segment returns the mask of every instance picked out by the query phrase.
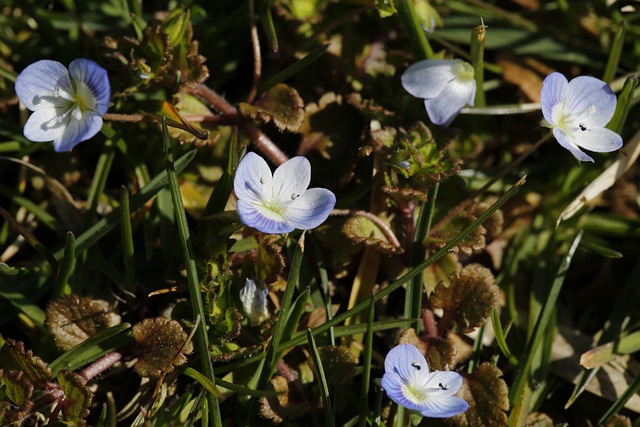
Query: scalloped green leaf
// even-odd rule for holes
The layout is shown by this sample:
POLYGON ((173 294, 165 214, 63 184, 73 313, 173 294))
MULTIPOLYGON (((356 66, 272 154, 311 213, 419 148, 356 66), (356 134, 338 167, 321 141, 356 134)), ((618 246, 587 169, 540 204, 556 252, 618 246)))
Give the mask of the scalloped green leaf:
POLYGON ((86 380, 82 376, 71 371, 63 370, 57 374, 58 382, 65 395, 64 401, 62 407, 62 413, 65 420, 73 425, 82 426, 86 425, 85 419, 89 414, 89 409, 93 395, 91 391, 85 386, 86 380))
POLYGON ((0 350, 0 368, 7 370, 23 371, 31 381, 45 381, 50 379, 52 375, 51 371, 44 361, 38 357, 34 357, 31 350, 25 351, 23 342, 15 341, 11 339, 7 339, 4 346, 0 350))

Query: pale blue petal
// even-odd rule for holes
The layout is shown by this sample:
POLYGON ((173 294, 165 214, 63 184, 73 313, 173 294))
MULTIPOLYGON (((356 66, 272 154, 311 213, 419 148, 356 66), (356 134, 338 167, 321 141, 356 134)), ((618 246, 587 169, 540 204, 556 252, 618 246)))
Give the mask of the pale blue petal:
POLYGON ((583 120, 588 127, 601 127, 606 125, 612 118, 616 107, 616 97, 609 86, 604 82, 596 78, 587 76, 581 76, 575 78, 569 82, 566 95, 565 111, 576 115, 590 111, 583 120))
POLYGON ((385 359, 385 372, 394 372, 398 374, 405 383, 414 376, 417 370, 421 374, 429 374, 429 369, 426 360, 417 347, 411 344, 400 344, 389 351, 385 359))
POLYGON ((425 105, 429 118, 434 124, 442 126, 448 126, 455 118, 466 104, 473 105, 476 89, 476 85, 475 80, 469 80, 465 82, 455 80, 450 82, 436 98, 425 100, 425 105))
POLYGON ((576 133, 576 143, 577 145, 590 151, 599 152, 610 152, 615 151, 621 148, 623 144, 623 141, 620 135, 610 130, 603 127, 597 128, 589 128, 585 131, 578 130, 576 133))
POLYGON ((24 127, 23 132, 26 138, 31 141, 38 142, 52 141, 61 137, 65 129, 66 124, 72 118, 69 117, 59 120, 59 116, 63 114, 64 110, 51 107, 47 108, 40 108, 31 114, 24 127))
POLYGON ((292 202, 288 205, 284 214, 289 222, 297 229, 305 230, 315 228, 325 221, 334 207, 336 202, 335 195, 329 190, 322 188, 314 188, 305 191, 292 202))
POLYGON ((56 61, 48 60, 40 60, 26 67, 18 76, 16 80, 15 87, 16 93, 21 103, 32 111, 44 107, 50 107, 54 105, 58 105, 65 100, 55 95, 56 91, 59 88, 71 94, 72 90, 68 71, 62 64, 56 61))
POLYGON ((273 200, 277 200, 283 202, 289 202, 297 198, 308 188, 311 177, 311 167, 309 161, 304 157, 298 156, 290 159, 278 167, 274 173, 273 178, 273 192, 272 196, 273 200))
POLYGON ((101 116, 107 112, 111 95, 109 79, 106 70, 93 61, 88 59, 77 59, 72 61, 69 67, 69 72, 71 76, 77 83, 82 82, 86 84, 93 94, 96 100, 95 113, 101 116))
POLYGON ((464 412, 468 409, 468 404, 465 400, 455 396, 448 396, 444 397, 438 397, 430 398, 421 406, 419 410, 423 416, 435 418, 445 418, 454 416, 464 412))
POLYGON ((437 97, 449 82, 456 78, 453 72, 454 66, 459 60, 453 60, 433 59, 420 61, 411 65, 403 74, 401 78, 402 85, 407 92, 416 97, 425 99, 437 97))
POLYGON ((239 199, 236 204, 237 211, 241 221, 245 225, 256 229, 264 233, 271 234, 281 234, 293 231, 295 227, 283 218, 278 216, 272 212, 270 212, 263 207, 254 203, 241 199, 239 199))
POLYGON ((561 73, 555 72, 550 74, 544 79, 540 96, 540 103, 544 118, 549 124, 554 125, 552 111, 554 106, 563 101, 566 95, 568 84, 567 79, 561 73))
POLYGON ((422 409, 423 405, 417 404, 406 398, 403 392, 402 387, 404 383, 400 376, 396 372, 386 371, 381 380, 381 385, 391 400, 392 400, 399 405, 409 409, 418 410, 422 409))
POLYGON ((577 146, 573 145, 568 137, 561 130, 557 128, 553 128, 553 133, 560 145, 571 152, 578 160, 586 162, 594 162, 593 158, 588 155, 580 150, 577 146))
POLYGON ((234 180, 234 190, 238 199, 262 203, 265 199, 270 200, 272 191, 272 173, 268 165, 264 159, 253 152, 248 152, 240 162, 236 170, 234 180))
POLYGON ((461 386, 463 381, 462 377, 459 373, 451 371, 435 371, 429 374, 426 384, 432 391, 433 396, 450 396, 455 394, 461 386))
POLYGON ((102 117, 91 114, 84 114, 80 120, 73 118, 69 120, 61 136, 53 140, 54 150, 58 152, 70 151, 75 146, 79 143, 91 138, 99 132, 103 123, 102 117))

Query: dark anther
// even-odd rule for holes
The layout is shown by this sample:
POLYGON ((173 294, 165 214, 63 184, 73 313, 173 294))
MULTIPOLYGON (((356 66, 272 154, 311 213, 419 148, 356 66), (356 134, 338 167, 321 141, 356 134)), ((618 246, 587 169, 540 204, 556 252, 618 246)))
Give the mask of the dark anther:
POLYGON ((587 129, 587 127, 585 125, 581 124, 579 124, 579 127, 581 131, 586 131, 587 129))
POLYGON ((416 368, 418 370, 422 369, 421 368, 421 366, 418 361, 414 361, 411 363, 412 367, 416 368))
POLYGON ((441 389, 443 390, 447 390, 449 387, 448 385, 444 385, 441 383, 438 384, 441 389))

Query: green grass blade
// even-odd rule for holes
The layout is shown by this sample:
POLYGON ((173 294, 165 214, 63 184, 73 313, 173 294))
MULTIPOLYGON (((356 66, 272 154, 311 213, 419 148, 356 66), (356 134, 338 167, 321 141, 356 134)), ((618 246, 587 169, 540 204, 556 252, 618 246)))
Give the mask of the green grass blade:
POLYGON ((384 390, 380 384, 380 378, 375 381, 376 398, 375 401, 374 410, 372 416, 372 427, 380 427, 382 424, 381 419, 382 403, 384 395, 384 390))
POLYGON ((262 27, 271 48, 272 52, 278 52, 279 46, 278 38, 276 33, 272 15, 270 8, 272 1, 268 0, 261 0, 260 3, 260 7, 259 14, 262 27))
POLYGON ((199 383, 204 389, 208 391, 209 394, 217 397, 222 398, 221 393, 217 389, 215 384, 211 381, 204 375, 198 371, 190 367, 188 367, 184 370, 183 374, 193 379, 199 383))
POLYGON ((609 84, 613 79, 619 64, 625 38, 627 26, 626 21, 622 21, 618 26, 611 47, 609 51, 609 55, 602 80, 609 84))
POLYGON ((122 323, 99 332, 66 352, 60 356, 49 365, 54 377, 63 369, 74 370, 79 368, 101 357, 130 342, 131 338, 129 333, 122 334, 132 326, 128 323, 122 323))
POLYGON ((120 203, 120 226, 121 234, 122 254, 124 263, 125 277, 125 281, 123 285, 124 289, 131 291, 133 290, 135 284, 136 276, 134 246, 133 240, 130 207, 130 202, 129 193, 126 187, 122 186, 121 188, 120 203))
MULTIPOLYGON (((117 226, 120 221, 120 215, 119 210, 116 210, 99 221, 86 231, 76 238, 76 252, 81 253, 89 248, 117 226)), ((130 200, 130 205, 131 211, 135 211, 142 207, 145 203, 157 194, 160 190, 168 185, 168 175, 165 170, 155 177, 145 186, 138 191, 130 200)), ((184 155, 175 162, 175 167, 176 173, 180 173, 195 157, 196 151, 192 150, 184 155)), ((56 259, 61 259, 63 255, 62 249, 53 254, 56 259)))
POLYGON ((484 51, 487 27, 483 23, 473 28, 471 35, 471 60, 474 71, 474 77, 476 84, 476 92, 474 102, 474 107, 481 108, 486 107, 486 101, 484 89, 484 51))
POLYGON ((6 222, 28 242, 50 265, 53 272, 58 271, 58 264, 56 259, 52 253, 31 233, 25 228, 8 212, 4 209, 0 207, 0 214, 6 222))
POLYGON ((573 241, 569 249, 565 255, 561 263, 541 312, 537 319, 530 338, 524 353, 523 359, 518 366, 518 370, 510 389, 509 399, 512 405, 521 400, 526 382, 529 377, 529 370, 535 354, 538 347, 542 341, 549 322, 556 308, 556 303, 570 265, 582 237, 583 232, 580 232, 573 241))
MULTIPOLYGON (((326 320, 329 321, 333 318, 333 311, 330 291, 329 286, 329 279, 324 259, 322 255, 322 251, 318 243, 316 238, 312 236, 310 240, 312 244, 313 256, 317 265, 320 282, 319 284, 320 292, 324 301, 326 316, 326 320)), ((330 345, 335 345, 335 336, 334 329, 330 327, 328 333, 330 345)))
POLYGON ((310 329, 307 329, 307 333, 306 333, 309 346, 314 364, 316 366, 318 385, 320 392, 323 405, 325 420, 325 426, 331 427, 335 426, 335 420, 330 398, 328 387, 321 359, 319 355, 315 340, 310 329))
MULTIPOLYGON (((102 152, 98 160, 93 178, 90 187, 86 205, 86 209, 83 221, 83 225, 82 229, 85 230, 91 222, 96 210, 100 196, 103 194, 106 183, 115 155, 115 144, 111 138, 108 138, 105 142, 102 152)), ((80 253, 84 251, 79 251, 80 253)))
POLYGON ((57 275, 56 280, 52 294, 52 300, 72 293, 72 289, 69 283, 69 279, 74 270, 75 262, 75 237, 72 232, 67 232, 66 241, 64 251, 64 255, 57 275))
POLYGON ((614 115, 606 127, 611 130, 617 133, 621 132, 624 124, 628 116, 629 111, 633 102, 634 93, 638 85, 638 78, 634 73, 625 80, 622 90, 619 95, 614 115))
POLYGON ((603 415, 598 422, 598 425, 605 425, 612 417, 623 409, 628 400, 640 391, 640 374, 633 381, 625 391, 603 415))
POLYGON ((426 37, 425 31, 420 22, 416 12, 413 0, 396 0, 395 3, 398 15, 412 45, 417 56, 418 60, 429 59, 433 56, 433 51, 426 37))
POLYGON ((495 338, 499 348, 505 357, 515 366, 517 366, 519 362, 517 358, 513 355, 508 346, 506 342, 506 338, 502 327, 498 311, 494 308, 492 308, 491 313, 491 320, 493 329, 495 334, 495 338))
MULTIPOLYGON (((433 187, 429 189, 428 200, 423 206, 419 214, 412 242, 411 253, 411 265, 413 269, 424 260, 426 252, 422 242, 429 234, 435 210, 435 204, 439 188, 439 183, 435 183, 433 187)), ((407 287, 405 297, 404 314, 406 318, 416 319, 412 327, 418 332, 422 326, 420 320, 422 305, 422 299, 424 291, 423 277, 420 275, 415 277, 407 287)))
MULTIPOLYGON (((183 259, 187 275, 187 279, 194 320, 200 318, 202 323, 197 329, 195 334, 197 350, 200 356, 203 371, 206 378, 215 385, 215 379, 213 366, 209 351, 209 340, 205 323, 208 316, 204 309, 196 267, 195 259, 188 225, 177 176, 177 170, 173 161, 173 156, 169 142, 169 136, 165 118, 162 119, 163 144, 166 162, 166 172, 171 193, 183 259)), ((222 424, 218 400, 215 394, 208 393, 208 407, 214 426, 221 427, 222 424)))
POLYGON ((19 192, 0 183, 0 193, 4 194, 11 202, 23 207, 34 214, 39 223, 54 231, 58 232, 60 231, 60 227, 56 218, 19 193, 19 192))
POLYGON ((365 427, 368 410, 368 396, 370 381, 372 355, 373 351, 373 324, 375 308, 375 301, 372 295, 370 300, 370 304, 368 312, 367 327, 364 343, 363 362, 363 372, 360 397, 360 407, 358 423, 359 427, 365 427))
POLYGON ((300 319, 304 313, 305 309, 310 293, 310 288, 307 287, 296 299, 291 306, 291 309, 288 314, 286 323, 283 331, 282 332, 281 340, 289 340, 297 329, 300 319))

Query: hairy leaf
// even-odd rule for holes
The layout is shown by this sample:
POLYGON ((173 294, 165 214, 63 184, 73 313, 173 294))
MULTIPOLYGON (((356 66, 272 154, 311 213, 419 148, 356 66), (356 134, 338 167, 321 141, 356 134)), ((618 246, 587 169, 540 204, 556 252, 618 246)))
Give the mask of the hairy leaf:
POLYGON ((470 408, 465 412, 449 419, 454 426, 464 427, 507 426, 507 417, 505 412, 509 409, 507 385, 501 377, 502 373, 498 368, 488 363, 482 363, 473 374, 463 374, 464 382, 457 394, 468 402, 470 408))
MULTIPOLYGON (((461 212, 449 221, 441 228, 434 233, 423 240, 423 244, 429 249, 433 250, 437 250, 445 246, 446 244, 477 219, 477 217, 469 212, 461 212)), ((472 232, 459 244, 452 250, 455 252, 461 252, 467 256, 480 251, 485 248, 486 244, 485 236, 487 231, 485 227, 481 225, 472 232)))
POLYGON ((91 391, 85 386, 86 380, 81 376, 71 371, 63 370, 57 376, 58 382, 65 394, 62 410, 63 416, 65 420, 73 425, 82 426, 86 425, 85 419, 89 414, 89 409, 93 395, 91 391))
POLYGON ((79 344, 99 332, 117 324, 120 317, 108 313, 108 305, 105 301, 82 298, 72 294, 56 300, 50 303, 46 311, 46 325, 47 329, 54 339, 57 346, 63 350, 67 350, 79 344))
POLYGON ((138 359, 134 368, 139 375, 144 377, 151 376, 158 377, 164 373, 172 371, 174 367, 184 364, 187 360, 186 356, 194 351, 192 342, 187 340, 188 336, 177 321, 163 317, 145 319, 132 327, 133 336, 136 342, 134 353, 138 359))
POLYGON ((307 401, 303 401, 291 390, 287 381, 284 376, 276 375, 269 382, 266 387, 267 391, 274 391, 278 393, 277 397, 260 397, 260 415, 265 418, 277 424, 281 424, 283 421, 298 418, 310 410, 309 405, 307 401))
POLYGON ((293 132, 297 131, 300 127, 304 119, 304 102, 295 89, 284 84, 280 83, 267 91, 261 95, 254 105, 243 103, 239 103, 239 110, 245 116, 260 120, 266 123, 273 121, 277 128, 281 131, 287 130, 293 132))
POLYGON ((0 368, 7 370, 23 371, 29 380, 36 381, 50 380, 52 373, 48 366, 39 357, 34 357, 31 350, 25 351, 23 343, 11 339, 7 339, 4 346, 0 350, 0 368))
POLYGON ((498 308, 499 289, 495 283, 495 278, 489 269, 478 264, 470 264, 462 269, 459 273, 454 273, 451 277, 451 282, 448 286, 441 282, 430 296, 430 302, 433 307, 444 309, 443 319, 447 318, 455 321, 461 331, 467 333, 484 324, 491 311, 492 307, 498 308))
POLYGON ((342 232, 354 243, 368 247, 372 247, 386 254, 398 254, 403 252, 402 247, 397 247, 391 244, 384 233, 379 226, 370 219, 362 216, 354 216, 346 220, 342 228, 342 232))
POLYGON ((31 397, 33 392, 33 386, 31 382, 22 371, 5 371, 0 368, 0 425, 4 426, 14 423, 21 424, 22 420, 28 416, 32 407, 31 397))

